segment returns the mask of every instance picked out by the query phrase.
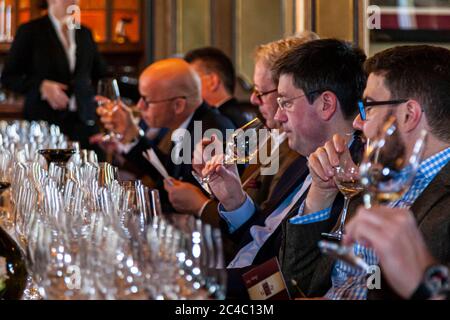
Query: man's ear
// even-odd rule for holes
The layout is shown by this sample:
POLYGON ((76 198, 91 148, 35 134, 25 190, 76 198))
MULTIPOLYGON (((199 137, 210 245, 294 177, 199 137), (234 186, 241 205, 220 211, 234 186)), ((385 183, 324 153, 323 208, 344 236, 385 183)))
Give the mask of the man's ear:
POLYGON ((187 100, 185 99, 180 98, 175 100, 175 107, 174 109, 175 115, 179 115, 184 113, 186 109, 187 105, 187 100))
POLYGON ((213 72, 212 71, 209 75, 209 82, 210 88, 212 92, 216 91, 219 89, 222 82, 221 79, 217 73, 213 72))
POLYGON ((403 110, 401 121, 401 125, 403 126, 404 130, 408 132, 416 129, 420 122, 421 121, 423 112, 422 107, 418 101, 414 100, 409 100, 406 104, 403 110))
POLYGON ((319 114, 319 117, 324 121, 329 121, 335 114, 337 110, 338 105, 337 107, 338 101, 336 96, 333 92, 327 91, 325 91, 317 100, 320 104, 319 108, 317 109, 319 114))

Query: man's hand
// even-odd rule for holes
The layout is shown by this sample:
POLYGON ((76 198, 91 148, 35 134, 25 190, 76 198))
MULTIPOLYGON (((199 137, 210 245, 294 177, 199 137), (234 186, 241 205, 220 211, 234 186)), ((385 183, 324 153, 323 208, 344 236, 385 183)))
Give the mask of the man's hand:
POLYGON ((237 167, 235 164, 229 165, 224 165, 223 144, 214 136, 210 139, 203 139, 196 147, 194 152, 193 169, 202 177, 209 177, 209 186, 213 194, 221 203, 226 211, 234 211, 243 205, 246 199, 246 195, 243 189, 237 167))
POLYGON ((384 274, 391 285, 404 299, 410 298, 420 283, 426 269, 433 264, 433 260, 426 246, 421 233, 418 228, 413 214, 408 210, 404 209, 381 207, 375 207, 369 210, 362 207, 358 211, 357 216, 350 221, 346 228, 346 234, 344 238, 344 244, 349 245, 355 242, 361 243, 373 248, 379 258, 384 274))
POLYGON ((306 199, 305 214, 307 214, 320 211, 330 207, 333 203, 339 191, 334 181, 335 169, 337 167, 341 164, 349 161, 353 163, 347 144, 348 143, 345 138, 339 135, 335 135, 331 141, 327 142, 324 146, 317 149, 309 158, 308 164, 313 181, 309 192, 306 199))
POLYGON ((167 178, 164 182, 164 188, 168 193, 170 202, 176 211, 182 213, 186 213, 191 214, 197 216, 202 208, 210 199, 204 195, 200 189, 193 185, 189 183, 182 182, 172 178, 170 178, 170 182, 167 178))
POLYGON ((113 154, 118 152, 119 150, 119 141, 117 141, 113 139, 109 139, 105 140, 105 137, 103 133, 99 133, 99 134, 94 135, 89 138, 89 143, 92 145, 97 145, 108 154, 113 154))
POLYGON ((122 143, 127 143, 131 142, 134 138, 138 136, 139 129, 136 118, 134 119, 131 109, 121 102, 112 106, 110 101, 104 97, 98 96, 97 95, 96 100, 100 105, 97 109, 97 113, 99 116, 101 121, 106 129, 114 132, 122 136, 122 143))
POLYGON ((66 110, 68 106, 70 100, 65 92, 68 88, 66 85, 56 82, 48 80, 44 80, 41 85, 40 90, 42 99, 47 101, 51 108, 55 110, 66 110))

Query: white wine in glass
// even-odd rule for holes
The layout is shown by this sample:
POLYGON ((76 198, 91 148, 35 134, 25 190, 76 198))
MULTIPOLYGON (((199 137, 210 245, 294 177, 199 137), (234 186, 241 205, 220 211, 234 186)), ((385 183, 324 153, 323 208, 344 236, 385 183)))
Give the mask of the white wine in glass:
MULTIPOLYGON (((223 157, 223 165, 242 164, 247 164, 257 157, 260 147, 265 145, 271 136, 269 129, 265 130, 264 131, 265 125, 259 118, 256 118, 235 131, 227 140, 225 144, 225 153, 223 157)), ((209 183, 212 173, 211 173, 199 179, 196 175, 196 179, 201 181, 202 186, 206 189, 209 189, 205 186, 209 183)))
POLYGON ((335 174, 334 179, 335 183, 339 190, 344 196, 344 206, 341 215, 341 221, 338 230, 334 232, 330 233, 323 233, 322 236, 328 239, 335 241, 341 241, 343 237, 344 233, 344 228, 348 211, 348 207, 351 200, 353 198, 363 191, 364 188, 360 181, 359 170, 357 166, 355 166, 353 162, 349 160, 345 161, 342 161, 341 166, 335 168, 335 174))
POLYGON ((350 198, 354 197, 360 193, 364 190, 364 188, 359 180, 353 180, 351 181, 336 181, 336 184, 340 192, 345 196, 350 198))

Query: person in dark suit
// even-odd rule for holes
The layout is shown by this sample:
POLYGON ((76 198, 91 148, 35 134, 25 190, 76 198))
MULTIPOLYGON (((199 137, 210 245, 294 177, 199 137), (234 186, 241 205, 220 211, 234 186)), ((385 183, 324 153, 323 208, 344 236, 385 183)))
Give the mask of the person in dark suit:
POLYGON ((200 190, 198 183, 192 175, 192 152, 196 143, 202 139, 205 132, 208 131, 208 136, 215 134, 225 136, 227 129, 236 129, 230 120, 219 113, 216 109, 212 108, 202 101, 201 94, 201 84, 198 76, 188 63, 181 59, 165 59, 157 62, 149 66, 142 74, 139 81, 139 90, 142 97, 138 104, 138 108, 144 121, 150 128, 166 128, 170 130, 158 145, 146 138, 134 119, 130 109, 122 105, 112 114, 102 109, 98 109, 102 121, 107 128, 121 134, 123 139, 125 158, 147 173, 149 179, 148 184, 160 190, 162 203, 166 212, 175 212, 171 206, 164 188, 164 177, 143 157, 142 153, 150 149, 155 151, 170 176, 170 181, 166 179, 166 184, 175 184, 181 181, 194 185, 200 190))
MULTIPOLYGON (((403 46, 386 50, 369 59, 366 63, 365 69, 369 76, 359 116, 354 120, 354 127, 363 131, 366 138, 374 139, 388 117, 395 116, 398 123, 398 131, 407 151, 406 158, 410 155, 416 141, 424 129, 428 134, 422 162, 409 189, 405 191, 399 200, 390 204, 396 208, 406 208, 412 211, 431 254, 440 262, 448 265, 450 261, 450 214, 448 208, 450 204, 450 130, 448 124, 450 119, 448 91, 450 84, 450 51, 444 48, 428 46, 403 46), (416 79, 413 81, 405 81, 405 79, 416 79)), ((381 289, 369 290, 366 280, 367 276, 364 271, 355 269, 341 261, 337 261, 321 255, 318 259, 309 263, 314 272, 305 276, 300 270, 298 277, 303 290, 310 297, 324 296, 330 299, 392 299, 396 297, 388 285, 382 282, 381 289)), ((293 249, 298 255, 311 250, 311 245, 317 237, 308 231, 313 230, 320 230, 322 224, 327 223, 327 212, 334 210, 333 200, 338 192, 336 186, 332 182, 333 174, 329 171, 346 153, 346 148, 340 137, 335 138, 319 149, 310 157, 313 182, 305 202, 304 215, 312 217, 318 212, 324 212, 319 219, 310 219, 309 225, 299 225, 303 232, 303 238, 309 240, 297 244, 293 249)), ((370 265, 378 265, 379 260, 372 248, 356 243, 354 251, 370 265)), ((351 202, 347 219, 351 221, 362 201, 358 196, 351 202)))
MULTIPOLYGON (((267 128, 271 130, 280 130, 280 123, 273 119, 278 108, 276 90, 277 82, 273 75, 271 68, 277 59, 288 49, 317 38, 316 34, 309 32, 305 32, 294 37, 290 37, 258 46, 255 52, 255 63, 254 82, 255 86, 251 98, 251 103, 258 108, 267 128)), ((271 196, 280 178, 293 161, 299 157, 298 153, 290 149, 286 138, 280 137, 279 141, 272 140, 270 147, 273 151, 273 156, 260 157, 258 163, 248 165, 240 176, 244 190, 259 207, 264 208, 267 201, 271 196), (269 168, 277 166, 278 170, 272 172, 269 168)), ((171 201, 178 210, 200 217, 203 221, 218 227, 220 220, 218 209, 218 201, 206 197, 189 185, 180 184, 168 189, 171 201)), ((193 60, 197 70, 202 68, 202 57, 211 50, 206 48, 206 53, 200 48, 198 53, 195 49, 192 54, 187 54, 188 60, 193 60)), ((236 252, 231 252, 226 255, 232 258, 236 252)))
MULTIPOLYGON (((247 293, 241 278, 243 273, 266 261, 278 256, 282 240, 285 236, 283 225, 298 215, 311 182, 306 157, 336 133, 340 132, 353 133, 352 122, 357 112, 357 102, 361 98, 366 79, 362 66, 366 56, 361 50, 343 41, 327 39, 311 41, 288 50, 278 59, 273 68, 278 79, 279 108, 274 119, 280 122, 287 135, 289 146, 303 156, 296 162, 294 166, 286 171, 274 192, 274 201, 263 210, 258 210, 242 189, 233 167, 218 165, 211 170, 208 166, 194 166, 197 171, 204 175, 211 173, 210 187, 221 203, 220 214, 223 220, 223 231, 225 235, 239 244, 238 252, 228 267, 229 273, 229 297, 245 298, 247 293)), ((354 145, 351 134, 347 139, 347 143, 354 145)))
POLYGON ((192 50, 187 53, 184 58, 194 69, 200 76, 202 83, 202 97, 209 105, 216 108, 224 115, 232 121, 236 128, 239 128, 255 118, 257 114, 256 107, 253 113, 244 112, 241 110, 237 100, 234 96, 236 81, 236 73, 232 62, 228 56, 218 48, 210 47, 204 47, 192 50))
POLYGON ((20 26, 18 30, 5 64, 1 80, 4 87, 20 94, 25 94, 24 117, 28 120, 44 120, 60 126, 62 131, 72 140, 79 141, 83 148, 87 148, 89 145, 88 138, 98 132, 96 124, 96 104, 94 100, 95 92, 92 83, 104 76, 106 71, 105 64, 101 58, 90 30, 83 26, 78 27, 72 16, 68 16, 68 7, 78 1, 58 0, 48 0, 48 15, 20 26))

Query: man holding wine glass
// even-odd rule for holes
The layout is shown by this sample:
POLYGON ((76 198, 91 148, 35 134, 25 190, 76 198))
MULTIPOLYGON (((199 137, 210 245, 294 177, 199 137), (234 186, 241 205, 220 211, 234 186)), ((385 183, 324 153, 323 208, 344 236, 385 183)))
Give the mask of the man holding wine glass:
MULTIPOLYGON (((209 185, 220 202, 220 214, 223 220, 223 228, 224 234, 239 245, 239 250, 228 267, 229 275, 229 297, 245 297, 246 289, 242 282, 242 274, 271 259, 280 255, 282 267, 289 257, 284 253, 296 236, 302 237, 301 233, 289 227, 289 220, 296 217, 311 182, 308 172, 306 157, 338 132, 353 133, 352 122, 357 112, 357 101, 361 98, 366 78, 362 66, 366 58, 363 51, 343 41, 330 39, 312 41, 289 49, 276 61, 273 70, 278 80, 278 108, 274 120, 280 122, 287 135, 289 147, 303 156, 291 170, 286 171, 275 188, 274 196, 270 201, 270 205, 260 211, 243 191, 233 166, 224 166, 220 165, 212 167, 213 176, 209 185)), ((210 170, 208 165, 195 167, 200 174, 206 175, 210 170)), ((353 135, 349 135, 346 142, 355 146, 353 135)), ((288 286, 292 287, 291 280, 296 280, 288 277, 288 286)), ((301 242, 309 239, 296 238, 295 241, 301 242)), ((210 143, 205 140, 204 144, 210 143)))
POLYGON ((170 204, 167 193, 164 189, 164 180, 168 181, 168 177, 164 177, 142 154, 153 148, 174 184, 179 181, 199 186, 192 174, 192 167, 190 162, 180 161, 179 157, 185 159, 186 155, 181 156, 175 147, 173 132, 183 133, 177 136, 183 140, 182 145, 189 145, 192 151, 195 144, 195 138, 198 134, 200 139, 206 131, 216 130, 225 136, 226 129, 234 129, 233 123, 228 119, 202 101, 201 92, 201 83, 199 77, 188 63, 181 59, 166 59, 151 64, 141 75, 139 81, 139 90, 142 97, 137 105, 141 117, 150 128, 166 128, 170 130, 163 139, 162 144, 157 145, 146 137, 138 125, 138 121, 130 108, 119 102, 114 112, 110 113, 108 109, 99 106, 98 112, 106 128, 120 135, 124 157, 140 170, 146 173, 150 185, 160 190, 163 207, 163 211, 171 213, 176 212, 170 204), (202 132, 194 133, 196 127, 201 128, 202 132))
MULTIPOLYGON (((388 199, 395 200, 383 204, 392 207, 411 209, 432 255, 441 262, 448 264, 450 260, 450 245, 448 241, 450 234, 450 194, 448 187, 450 183, 450 129, 448 125, 450 118, 448 91, 450 84, 450 51, 443 48, 427 46, 405 46, 386 50, 369 59, 366 63, 365 68, 369 76, 363 100, 360 104, 360 114, 354 121, 355 129, 362 130, 366 138, 377 142, 370 143, 361 170, 372 193, 366 205, 374 205, 374 199, 388 199), (375 168, 382 164, 377 171, 363 170, 369 168, 375 168), (387 197, 387 191, 396 197, 387 197), (396 185, 397 181, 402 181, 404 185, 396 185), (377 193, 384 193, 384 197, 378 197, 377 193), (424 131, 428 135, 424 141, 424 131), (391 143, 395 137, 395 146, 391 143), (365 171, 372 175, 366 176, 365 171)), ((330 213, 336 210, 334 202, 338 190, 336 182, 336 168, 340 166, 344 158, 348 158, 348 150, 343 135, 337 135, 310 156, 309 161, 313 181, 305 203, 303 214, 310 217, 310 231, 329 219, 330 213)), ((331 299, 391 298, 395 296, 385 285, 379 290, 368 290, 367 275, 364 271, 349 265, 340 260, 333 264, 329 258, 323 256, 314 263, 314 273, 307 292, 313 296, 323 292, 317 289, 329 287, 331 278, 331 287, 324 297, 331 299)), ((356 242, 353 248, 354 254, 364 259, 369 266, 377 265, 379 260, 374 251, 356 242)), ((349 209, 347 219, 353 217, 359 202, 355 200, 349 209)), ((298 246, 297 253, 302 250, 298 246)))
MULTIPOLYGON (((277 59, 288 49, 317 38, 315 34, 310 32, 306 32, 295 36, 261 45, 255 51, 254 91, 251 97, 251 103, 259 108, 267 129, 274 130, 281 129, 280 123, 274 119, 278 107, 276 91, 272 90, 277 86, 271 69, 277 59)), ((264 207, 274 190, 281 176, 298 158, 298 154, 289 148, 287 139, 283 139, 279 147, 273 149, 273 160, 263 163, 252 164, 247 167, 241 176, 243 187, 247 193, 257 205, 264 207), (261 168, 277 161, 279 168, 275 174, 263 175, 261 168)), ((171 201, 174 207, 181 212, 185 212, 196 215, 206 222, 216 225, 221 221, 218 211, 218 201, 206 197, 190 185, 181 182, 171 186, 166 186, 171 201)))

